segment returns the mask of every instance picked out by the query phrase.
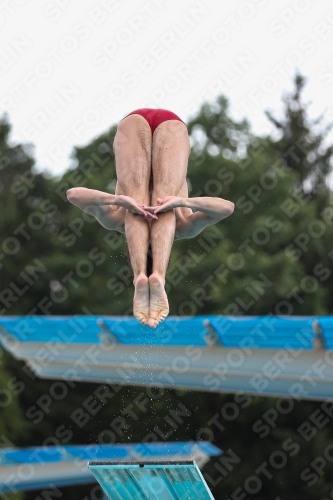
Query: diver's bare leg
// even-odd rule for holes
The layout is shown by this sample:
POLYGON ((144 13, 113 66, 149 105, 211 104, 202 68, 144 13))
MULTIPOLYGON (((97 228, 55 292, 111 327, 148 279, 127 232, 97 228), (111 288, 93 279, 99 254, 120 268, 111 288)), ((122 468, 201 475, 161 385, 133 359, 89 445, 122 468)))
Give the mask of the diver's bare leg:
MULTIPOLYGON (((187 129, 184 123, 177 120, 168 120, 158 126, 153 135, 152 165, 153 179, 153 188, 151 206, 157 206, 157 198, 177 195, 185 182, 190 150, 190 144, 187 129)), ((168 299, 164 289, 165 277, 175 233, 175 215, 173 211, 158 214, 158 220, 151 222, 151 241, 153 260, 153 272, 149 278, 150 298, 149 326, 156 327, 169 313, 168 299)))
MULTIPOLYGON (((120 188, 125 195, 133 197, 138 203, 149 204, 149 181, 151 173, 151 157, 152 141, 151 130, 146 120, 139 115, 130 115, 119 123, 114 142, 114 147, 117 177, 120 188)), ((149 314, 149 283, 146 273, 147 257, 149 238, 149 229, 147 220, 142 216, 134 214, 128 211, 125 217, 125 231, 130 257, 131 266, 133 271, 135 291, 133 306, 133 315, 143 324, 148 324, 149 314)))

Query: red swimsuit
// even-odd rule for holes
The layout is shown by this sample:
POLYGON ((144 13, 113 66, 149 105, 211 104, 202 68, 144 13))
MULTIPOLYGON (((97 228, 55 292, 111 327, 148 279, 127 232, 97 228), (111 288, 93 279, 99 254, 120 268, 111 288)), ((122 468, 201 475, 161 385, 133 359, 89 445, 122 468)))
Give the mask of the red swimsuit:
POLYGON ((165 121, 170 120, 175 120, 182 121, 177 115, 170 111, 162 109, 142 108, 129 113, 127 116, 134 114, 138 114, 146 119, 150 127, 153 135, 155 130, 159 125, 165 121))

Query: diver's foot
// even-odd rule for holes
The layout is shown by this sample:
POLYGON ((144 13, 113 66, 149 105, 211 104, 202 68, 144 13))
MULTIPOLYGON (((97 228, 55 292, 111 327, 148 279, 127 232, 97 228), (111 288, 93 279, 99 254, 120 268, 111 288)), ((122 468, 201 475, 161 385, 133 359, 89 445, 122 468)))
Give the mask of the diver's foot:
POLYGON ((142 274, 135 280, 134 287, 135 285, 135 290, 133 304, 133 315, 141 324, 146 325, 148 324, 149 316, 149 284, 148 277, 142 274))
POLYGON ((169 313, 169 308, 168 299, 165 291, 164 284, 164 280, 157 273, 153 273, 153 274, 149 276, 149 293, 150 297, 149 314, 149 318, 148 325, 153 328, 156 328, 157 325, 166 318, 169 313))

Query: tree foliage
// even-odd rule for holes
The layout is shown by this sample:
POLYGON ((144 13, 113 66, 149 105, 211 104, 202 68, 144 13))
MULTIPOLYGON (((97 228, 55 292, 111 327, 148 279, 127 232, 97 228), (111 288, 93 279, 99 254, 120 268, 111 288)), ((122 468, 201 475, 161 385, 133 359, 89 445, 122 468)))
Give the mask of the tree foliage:
POLYGON ((327 135, 332 128, 332 124, 324 126, 322 123, 323 119, 323 114, 316 119, 310 119, 308 115, 308 110, 309 104, 304 104, 301 99, 304 88, 306 84, 306 79, 297 72, 294 79, 295 87, 294 91, 290 93, 286 93, 283 99, 284 107, 284 117, 280 120, 276 119, 271 112, 267 111, 266 114, 269 119, 275 126, 280 134, 280 139, 272 143, 287 166, 297 173, 297 177, 296 188, 316 194, 326 191, 326 179, 332 168, 331 160, 333 152, 333 145, 328 146, 326 141, 327 135))

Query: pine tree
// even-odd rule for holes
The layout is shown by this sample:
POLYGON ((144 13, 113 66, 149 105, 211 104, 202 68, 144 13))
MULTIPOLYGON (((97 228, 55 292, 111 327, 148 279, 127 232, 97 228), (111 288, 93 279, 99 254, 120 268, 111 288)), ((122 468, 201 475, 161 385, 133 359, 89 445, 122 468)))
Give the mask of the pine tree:
POLYGON ((326 138, 333 125, 333 124, 323 126, 323 114, 316 119, 310 119, 308 115, 309 102, 306 104, 302 102, 302 93, 306 84, 306 78, 299 73, 296 73, 294 80, 295 89, 290 93, 286 93, 283 98, 284 108, 284 117, 280 120, 275 118, 270 111, 266 111, 266 115, 275 126, 281 137, 276 142, 270 141, 273 146, 288 167, 297 173, 297 181, 295 187, 303 191, 315 194, 322 193, 326 188, 326 180, 328 175, 332 170, 332 166, 331 161, 333 153, 333 146, 325 144, 326 138))

